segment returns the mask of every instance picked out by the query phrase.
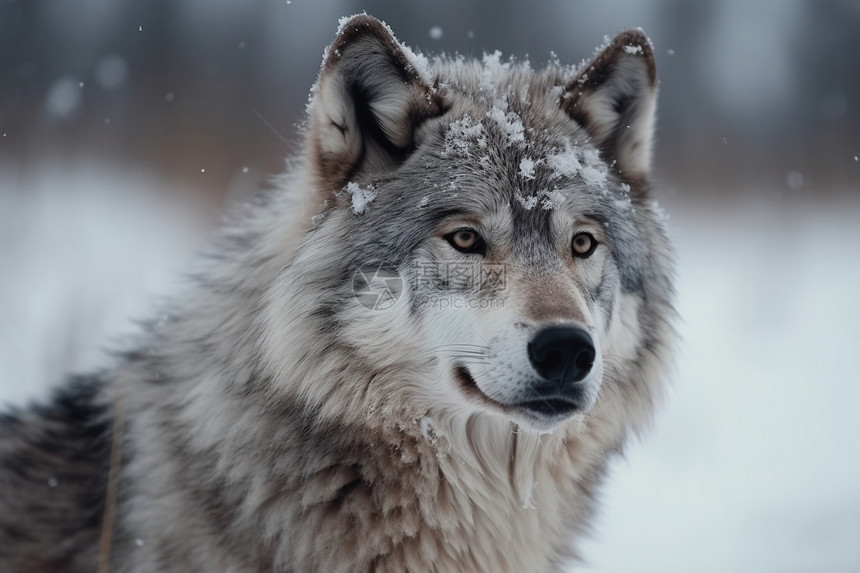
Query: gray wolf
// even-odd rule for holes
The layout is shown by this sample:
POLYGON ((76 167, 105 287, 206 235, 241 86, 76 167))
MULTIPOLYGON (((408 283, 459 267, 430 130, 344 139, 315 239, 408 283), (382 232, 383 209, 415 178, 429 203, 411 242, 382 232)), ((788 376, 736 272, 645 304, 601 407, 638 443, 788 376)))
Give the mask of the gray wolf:
POLYGON ((360 14, 343 21, 322 65, 308 108, 304 151, 273 189, 256 195, 214 239, 187 288, 165 304, 109 370, 74 379, 50 401, 4 414, 0 426, 0 566, 3 571, 393 571, 542 571, 558 569, 575 556, 575 540, 587 527, 608 462, 650 418, 664 388, 673 343, 673 263, 661 213, 651 199, 648 180, 656 93, 653 47, 641 31, 624 31, 579 67, 553 62, 541 69, 491 53, 478 60, 445 57, 429 60, 398 42, 384 23, 360 14))

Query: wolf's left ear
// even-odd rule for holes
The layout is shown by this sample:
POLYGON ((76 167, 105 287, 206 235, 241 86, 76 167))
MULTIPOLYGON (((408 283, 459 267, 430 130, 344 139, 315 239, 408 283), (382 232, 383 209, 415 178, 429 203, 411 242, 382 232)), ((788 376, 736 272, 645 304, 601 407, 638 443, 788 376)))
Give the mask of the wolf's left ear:
POLYGON ((343 22, 334 43, 327 50, 310 108, 310 144, 318 182, 324 191, 340 188, 351 179, 392 170, 414 150, 416 129, 425 119, 441 114, 441 99, 429 83, 425 70, 426 61, 398 42, 385 24, 367 15, 357 15, 343 22))
POLYGON ((619 34, 589 63, 582 68, 576 78, 566 87, 561 104, 567 113, 589 131, 594 143, 609 161, 614 160, 625 179, 636 179, 646 176, 650 170, 651 150, 653 137, 657 90, 656 67, 651 43, 641 30, 628 30, 619 34))

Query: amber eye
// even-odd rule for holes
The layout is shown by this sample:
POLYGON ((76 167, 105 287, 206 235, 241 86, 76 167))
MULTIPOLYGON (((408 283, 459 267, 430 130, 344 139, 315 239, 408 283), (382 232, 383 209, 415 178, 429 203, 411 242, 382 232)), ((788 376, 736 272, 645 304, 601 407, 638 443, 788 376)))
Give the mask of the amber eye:
POLYGON ((486 249, 485 243, 478 233, 471 229, 465 228, 453 231, 444 237, 452 247, 461 252, 466 253, 471 253, 484 254, 486 249))
POLYGON ((590 233, 582 232, 575 235, 572 242, 572 248, 573 256, 579 258, 588 258, 595 250, 598 244, 596 240, 590 233))

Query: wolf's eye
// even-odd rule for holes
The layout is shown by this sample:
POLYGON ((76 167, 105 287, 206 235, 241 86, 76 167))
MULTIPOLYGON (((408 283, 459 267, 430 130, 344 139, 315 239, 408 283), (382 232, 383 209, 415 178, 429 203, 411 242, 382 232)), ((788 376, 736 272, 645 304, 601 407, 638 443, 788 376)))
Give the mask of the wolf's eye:
POLYGON ((456 230, 444 236, 448 243, 457 250, 464 253, 474 253, 484 255, 486 246, 483 240, 474 230, 465 228, 456 230))
POLYGON ((595 238, 590 233, 582 232, 575 235, 572 241, 572 248, 573 256, 579 258, 588 258, 595 250, 598 244, 595 238))

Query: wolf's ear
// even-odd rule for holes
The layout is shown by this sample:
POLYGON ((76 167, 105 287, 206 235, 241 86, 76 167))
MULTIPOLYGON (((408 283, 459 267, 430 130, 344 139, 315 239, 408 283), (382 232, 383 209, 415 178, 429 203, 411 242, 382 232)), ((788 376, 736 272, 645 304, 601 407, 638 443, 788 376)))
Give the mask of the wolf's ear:
POLYGON ((657 90, 656 67, 651 43, 641 30, 628 30, 619 34, 589 63, 582 68, 575 79, 566 87, 561 105, 570 116, 586 128, 595 144, 609 161, 614 160, 625 178, 634 179, 646 176, 650 170, 651 150, 653 137, 657 90))
POLYGON ((310 145, 318 182, 325 191, 340 188, 349 180, 358 176, 388 171, 400 164, 414 149, 416 128, 425 120, 441 113, 441 100, 426 76, 426 61, 398 42, 386 25, 368 15, 358 15, 342 22, 336 40, 327 50, 310 107, 310 145))

